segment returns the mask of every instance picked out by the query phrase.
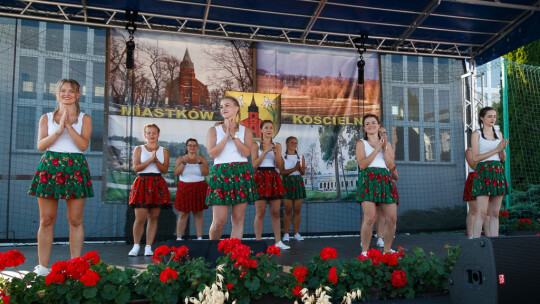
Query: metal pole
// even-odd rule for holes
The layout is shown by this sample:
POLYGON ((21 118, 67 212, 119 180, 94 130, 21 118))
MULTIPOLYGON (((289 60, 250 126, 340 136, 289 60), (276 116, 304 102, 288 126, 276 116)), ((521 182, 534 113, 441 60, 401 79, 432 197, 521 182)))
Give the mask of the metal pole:
MULTIPOLYGON (((504 139, 509 139, 509 124, 508 101, 508 84, 506 64, 507 60, 501 57, 502 85, 502 91, 503 113, 503 122, 504 126, 503 131, 503 135, 504 139)), ((506 196, 506 209, 511 205, 511 198, 510 193, 511 189, 510 158, 510 150, 507 145, 506 151, 505 168, 505 172, 506 178, 508 183, 509 191, 506 196)))

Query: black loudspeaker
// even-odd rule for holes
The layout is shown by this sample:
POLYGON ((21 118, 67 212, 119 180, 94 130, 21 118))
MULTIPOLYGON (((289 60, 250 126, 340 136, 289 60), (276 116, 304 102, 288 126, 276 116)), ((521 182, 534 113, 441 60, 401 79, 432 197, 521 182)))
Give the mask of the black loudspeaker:
MULTIPOLYGON (((171 240, 166 244, 170 247, 174 246, 175 247, 187 246, 189 249, 189 256, 192 258, 204 257, 206 261, 210 262, 212 266, 215 266, 217 259, 223 255, 218 249, 219 240, 185 240, 179 241, 175 240, 171 240)), ((266 241, 250 240, 242 240, 242 244, 249 246, 254 255, 260 252, 266 252, 268 247, 266 241)))
POLYGON ((479 238, 468 241, 462 249, 449 280, 449 289, 452 303, 456 304, 479 303, 499 304, 508 303, 538 303, 540 264, 540 236, 515 236, 511 237, 479 238))

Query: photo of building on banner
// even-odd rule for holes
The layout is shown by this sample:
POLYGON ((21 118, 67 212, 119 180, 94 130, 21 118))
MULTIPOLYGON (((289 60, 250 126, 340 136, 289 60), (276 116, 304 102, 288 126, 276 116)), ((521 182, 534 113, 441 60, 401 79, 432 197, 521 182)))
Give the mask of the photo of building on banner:
MULTIPOLYGON (((273 120, 275 127, 274 141, 286 146, 285 141, 290 135, 298 138, 298 153, 305 157, 307 170, 304 177, 307 193, 307 201, 354 201, 358 173, 354 155, 354 148, 361 129, 361 116, 368 111, 379 115, 380 90, 378 56, 366 56, 366 87, 363 92, 356 79, 357 54, 350 51, 318 50, 279 46, 264 43, 252 44, 246 42, 215 40, 164 34, 150 36, 143 32, 136 33, 135 67, 132 73, 125 68, 125 36, 121 31, 111 30, 109 58, 108 143, 105 166, 107 186, 104 191, 104 201, 111 203, 126 203, 132 183, 136 176, 130 167, 133 149, 144 142, 142 131, 145 124, 154 123, 161 127, 159 143, 169 150, 171 161, 185 154, 187 138, 195 138, 199 143, 199 154, 205 157, 212 167, 213 162, 206 150, 206 131, 217 121, 222 120, 219 110, 220 97, 227 95, 237 98, 241 104, 240 123, 253 131, 255 139, 260 138, 260 121, 273 120), (294 69, 282 68, 294 64, 294 69)), ((169 170, 164 176, 172 195, 175 195, 177 178, 173 173, 174 160, 171 162, 169 170)))

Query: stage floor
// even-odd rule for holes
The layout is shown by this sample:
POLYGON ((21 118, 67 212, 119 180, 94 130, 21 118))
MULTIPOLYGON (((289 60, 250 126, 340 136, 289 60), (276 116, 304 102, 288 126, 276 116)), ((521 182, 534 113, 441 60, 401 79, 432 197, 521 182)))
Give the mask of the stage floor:
MULTIPOLYGON (((292 240, 286 243, 292 249, 282 251, 281 257, 277 258, 278 263, 285 266, 291 266, 295 261, 305 265, 311 255, 320 253, 321 249, 325 247, 334 247, 338 253, 338 258, 350 259, 358 256, 361 252, 359 236, 354 237, 326 236, 324 237, 308 237, 303 241, 292 240)), ((412 253, 412 249, 416 247, 422 248, 427 252, 432 252, 441 257, 446 254, 445 244, 455 246, 464 244, 467 240, 463 233, 454 233, 450 234, 429 234, 407 235, 397 235, 392 246, 395 250, 400 246, 412 253)), ((139 256, 129 258, 128 253, 132 246, 123 242, 101 243, 92 243, 86 242, 82 252, 97 251, 104 262, 121 267, 128 267, 143 270, 147 265, 152 263, 151 257, 139 256)), ((31 271, 38 262, 36 245, 28 245, 18 244, 12 245, 0 244, 0 252, 5 252, 11 249, 16 249, 23 253, 26 258, 26 263, 18 268, 24 271, 31 271)), ((49 266, 60 260, 66 260, 70 259, 69 248, 68 244, 54 244, 52 250, 49 266)), ((161 245, 166 245, 166 241, 153 244, 153 250, 161 245)), ((269 245, 273 243, 273 239, 264 239, 269 245)), ((185 245, 189 247, 189 243, 198 241, 185 241, 185 245)), ((376 241, 373 237, 371 247, 375 246, 376 241)), ((141 247, 140 255, 145 250, 141 247)))

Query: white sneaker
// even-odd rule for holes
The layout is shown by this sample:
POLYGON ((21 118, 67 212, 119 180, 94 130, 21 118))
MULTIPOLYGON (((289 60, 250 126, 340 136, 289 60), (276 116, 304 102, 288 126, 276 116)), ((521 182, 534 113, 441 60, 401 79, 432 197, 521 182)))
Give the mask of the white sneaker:
POLYGON ((378 238, 377 241, 377 246, 380 247, 384 247, 384 243, 383 238, 378 238))
POLYGON ((290 249, 290 246, 285 245, 282 241, 280 241, 274 245, 277 247, 278 247, 283 250, 287 250, 290 249))
POLYGON ((145 248, 145 250, 144 255, 147 256, 153 256, 154 254, 150 245, 146 245, 145 248))
POLYGON ((137 256, 139 252, 140 248, 140 245, 138 244, 134 244, 133 248, 131 250, 128 254, 130 256, 137 256))
POLYGON ((294 239, 297 241, 302 241, 305 239, 298 233, 297 232, 294 236, 294 239))
POLYGON ((367 258, 367 251, 363 251, 361 254, 361 256, 363 256, 367 258))
POLYGON ((282 241, 290 241, 290 237, 288 233, 285 233, 282 238, 282 241))
POLYGON ((35 266, 34 271, 37 275, 38 276, 45 276, 49 274, 50 273, 50 269, 40 265, 36 265, 38 266, 35 266))
POLYGON ((201 237, 199 237, 195 240, 203 240, 203 238, 201 237))

